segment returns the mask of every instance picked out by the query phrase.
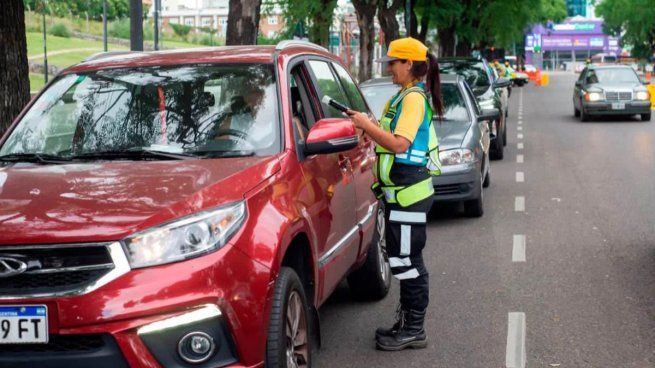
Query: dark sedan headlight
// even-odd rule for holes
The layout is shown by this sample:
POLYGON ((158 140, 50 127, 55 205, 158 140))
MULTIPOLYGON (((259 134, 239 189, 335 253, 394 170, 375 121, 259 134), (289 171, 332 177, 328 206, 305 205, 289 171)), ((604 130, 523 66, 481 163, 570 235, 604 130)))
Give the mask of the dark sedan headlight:
POLYGON ((231 237, 241 226, 244 222, 246 215, 245 203, 242 201, 212 210, 199 213, 138 233, 124 240, 123 244, 127 257, 132 268, 139 268, 170 263, 195 257, 218 249, 224 246, 231 237))
POLYGON ((439 152, 439 158, 442 166, 457 165, 462 164, 471 163, 475 161, 475 157, 472 151, 468 149, 453 149, 439 152))

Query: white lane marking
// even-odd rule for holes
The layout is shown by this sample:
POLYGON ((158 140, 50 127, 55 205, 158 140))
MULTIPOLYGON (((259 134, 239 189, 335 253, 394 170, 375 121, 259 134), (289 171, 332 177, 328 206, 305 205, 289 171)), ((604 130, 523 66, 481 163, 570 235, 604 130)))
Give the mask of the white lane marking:
POLYGON ((513 241, 512 262, 526 262, 526 236, 522 234, 513 234, 513 241))
POLYGON ((506 368, 525 368, 527 357, 525 342, 526 336, 526 320, 525 313, 521 312, 510 312, 508 315, 508 328, 506 352, 506 368))
POLYGON ((522 142, 518 142, 520 143, 517 143, 517 149, 522 150, 524 148, 524 144, 522 142))
POLYGON ((517 129, 518 131, 522 131, 523 129, 523 127, 522 126, 518 126, 517 129))
POLYGON ((515 211, 518 212, 524 212, 525 210, 525 197, 523 196, 516 196, 515 199, 515 211))
POLYGON ((517 163, 524 163, 524 155, 520 154, 518 154, 516 159, 517 163))
POLYGON ((517 139, 523 139, 524 135, 523 137, 523 133, 518 133, 517 135, 517 139))
POLYGON ((520 125, 524 122, 522 120, 518 120, 518 124, 520 125))
POLYGON ((524 172, 518 171, 520 172, 516 172, 516 182, 517 182, 521 183, 525 181, 525 179, 524 172))

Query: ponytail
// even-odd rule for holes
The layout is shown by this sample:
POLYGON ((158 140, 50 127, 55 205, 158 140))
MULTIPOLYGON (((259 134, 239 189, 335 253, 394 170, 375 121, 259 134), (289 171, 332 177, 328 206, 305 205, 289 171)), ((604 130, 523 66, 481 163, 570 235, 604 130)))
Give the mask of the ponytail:
POLYGON ((436 56, 429 52, 427 54, 428 64, 428 68, 426 80, 426 86, 431 97, 432 103, 435 110, 440 120, 443 118, 443 102, 441 94, 440 73, 439 69, 439 65, 436 56))
POLYGON ((410 72, 416 80, 420 80, 424 77, 426 77, 426 84, 427 92, 431 98, 432 105, 436 112, 440 120, 443 118, 443 105, 441 93, 440 82, 439 67, 436 56, 429 52, 427 52, 427 61, 414 61, 410 72))

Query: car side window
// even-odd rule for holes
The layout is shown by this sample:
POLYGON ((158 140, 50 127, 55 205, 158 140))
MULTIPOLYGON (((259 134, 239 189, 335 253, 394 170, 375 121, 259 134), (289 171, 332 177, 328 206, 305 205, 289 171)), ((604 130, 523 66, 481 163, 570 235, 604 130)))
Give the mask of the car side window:
POLYGON ((473 106, 474 111, 476 115, 480 115, 481 113, 481 109, 476 98, 475 97, 469 87, 467 83, 463 83, 464 89, 465 90, 469 100, 470 100, 473 106))
POLYGON ((293 123, 298 132, 299 138, 304 141, 308 132, 316 121, 316 117, 312 108, 308 93, 308 85, 305 70, 302 65, 300 65, 293 68, 290 74, 290 103, 293 123))
MULTIPOLYGON (((310 67, 314 74, 317 86, 318 97, 321 99, 327 95, 345 105, 349 106, 350 105, 349 101, 341 87, 339 82, 326 61, 310 60, 309 63, 310 67)), ((332 118, 343 117, 342 112, 320 101, 325 118, 332 118)))
POLYGON ((340 65, 336 63, 332 63, 333 66, 342 84, 353 109, 362 112, 368 112, 368 108, 364 99, 356 84, 347 71, 340 65))
POLYGON ((589 84, 598 83, 598 79, 595 72, 592 70, 593 71, 589 71, 586 76, 586 84, 589 84))
POLYGON ((585 68, 584 68, 580 75, 579 79, 577 80, 583 83, 586 77, 587 71, 589 69, 585 68))

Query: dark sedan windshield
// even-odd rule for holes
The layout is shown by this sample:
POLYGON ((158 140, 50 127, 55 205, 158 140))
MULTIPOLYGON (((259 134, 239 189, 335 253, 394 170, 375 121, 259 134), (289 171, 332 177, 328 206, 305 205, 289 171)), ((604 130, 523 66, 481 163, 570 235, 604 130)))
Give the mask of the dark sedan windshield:
MULTIPOLYGON (((444 105, 444 121, 469 121, 469 116, 464 99, 457 85, 453 83, 441 83, 442 98, 444 105)), ((381 84, 379 85, 369 85, 360 87, 364 95, 379 121, 383 113, 386 103, 398 92, 399 87, 393 84, 381 84)))
POLYGON ((639 80, 635 72, 630 68, 609 68, 607 69, 596 69, 595 72, 596 77, 599 83, 613 84, 622 83, 639 83, 639 80))
MULTIPOLYGON (((267 155, 279 150, 279 131, 276 89, 272 66, 268 65, 233 64, 229 65, 157 67, 103 70, 89 73, 65 75, 57 80, 35 103, 16 127, 0 150, 0 157, 15 154, 47 154, 70 158, 133 157, 129 155, 115 155, 122 152, 163 152, 169 154, 210 154, 232 156, 242 153, 267 155)), ((154 154, 147 158, 158 158, 154 154)))

